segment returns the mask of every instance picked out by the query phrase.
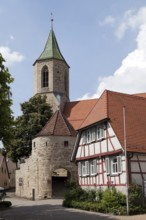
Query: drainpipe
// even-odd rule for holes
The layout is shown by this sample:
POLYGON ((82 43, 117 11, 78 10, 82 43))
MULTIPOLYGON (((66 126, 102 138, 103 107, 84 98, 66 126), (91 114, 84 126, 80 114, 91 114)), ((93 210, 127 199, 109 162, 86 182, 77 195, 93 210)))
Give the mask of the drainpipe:
POLYGON ((126 110, 124 106, 123 108, 123 117, 124 131, 124 142, 125 156, 126 170, 126 201, 127 211, 127 215, 129 215, 129 200, 128 185, 128 168, 127 153, 127 149, 126 134, 126 110))

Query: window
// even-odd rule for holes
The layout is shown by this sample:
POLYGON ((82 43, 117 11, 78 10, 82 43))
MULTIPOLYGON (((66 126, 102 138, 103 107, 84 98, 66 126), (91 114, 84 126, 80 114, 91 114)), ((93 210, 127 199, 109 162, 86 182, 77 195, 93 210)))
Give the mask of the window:
POLYGON ((87 143, 91 142, 91 136, 92 134, 90 129, 88 129, 87 132, 87 143))
POLYGON ((97 174, 97 160, 95 159, 96 160, 91 160, 90 163, 90 174, 93 175, 97 174))
POLYGON ((64 141, 64 147, 68 147, 69 144, 68 141, 64 141))
POLYGON ((64 81, 64 86, 65 92, 68 92, 68 87, 67 84, 68 86, 67 76, 67 72, 65 72, 64 81))
POLYGON ((91 141, 95 141, 95 128, 94 126, 91 130, 91 141))
POLYGON ((117 174, 118 174, 122 172, 122 167, 121 156, 114 156, 116 157, 107 158, 105 159, 106 173, 108 174, 112 174, 110 175, 114 174, 112 175, 117 174))
POLYGON ((82 164, 82 176, 90 175, 89 174, 89 161, 83 161, 82 164))
POLYGON ((82 144, 85 144, 86 142, 86 132, 84 130, 82 133, 82 144))
POLYGON ((111 160, 111 173, 113 174, 118 173, 118 166, 117 161, 117 157, 116 157, 112 159, 111 160))
POLYGON ((83 131, 82 136, 82 144, 91 143, 89 142, 95 141, 95 127, 91 128, 86 131, 83 131))
POLYGON ((96 133, 97 137, 97 140, 104 138, 105 135, 104 130, 102 127, 97 127, 97 135, 96 133))
POLYGON ((48 68, 45 66, 42 71, 42 87, 48 87, 48 68))
POLYGON ((78 162, 78 175, 81 176, 96 175, 97 173, 97 161, 95 158, 94 160, 86 161, 78 162))

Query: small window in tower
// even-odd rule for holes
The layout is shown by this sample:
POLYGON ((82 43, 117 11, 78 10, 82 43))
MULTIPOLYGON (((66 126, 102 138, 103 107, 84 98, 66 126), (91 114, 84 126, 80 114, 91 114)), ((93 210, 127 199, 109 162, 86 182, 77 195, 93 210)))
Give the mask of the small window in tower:
POLYGON ((42 75, 42 87, 48 87, 48 68, 46 66, 43 68, 42 75))
POLYGON ((64 147, 68 147, 69 144, 68 141, 64 141, 64 147))

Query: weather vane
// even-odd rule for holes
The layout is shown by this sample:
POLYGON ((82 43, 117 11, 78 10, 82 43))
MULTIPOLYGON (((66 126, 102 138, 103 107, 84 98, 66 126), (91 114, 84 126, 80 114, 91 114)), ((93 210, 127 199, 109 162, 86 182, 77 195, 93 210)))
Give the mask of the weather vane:
POLYGON ((51 28, 53 31, 53 23, 54 19, 53 18, 53 13, 51 13, 51 28))

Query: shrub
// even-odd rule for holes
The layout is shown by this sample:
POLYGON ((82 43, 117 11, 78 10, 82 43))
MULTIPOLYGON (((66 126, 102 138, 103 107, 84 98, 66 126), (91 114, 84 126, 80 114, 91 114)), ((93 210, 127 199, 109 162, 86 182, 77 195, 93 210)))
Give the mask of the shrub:
MULTIPOLYGON (((100 189, 95 191, 96 190, 90 190, 86 191, 82 189, 79 185, 72 183, 67 183, 69 184, 68 189, 65 194, 65 200, 63 201, 63 205, 67 207, 71 207, 90 211, 93 211, 105 213, 111 213, 117 215, 125 215, 126 213, 126 196, 114 188, 112 189, 106 189, 104 192, 100 189)), ((144 213, 146 209, 146 208, 142 203, 142 189, 140 186, 132 184, 129 188, 129 208, 130 214, 137 214, 144 213)))
POLYGON ((129 196, 129 210, 130 214, 137 214, 144 213, 146 209, 145 205, 142 203, 144 203, 143 199, 143 195, 142 188, 140 185, 136 184, 132 184, 132 186, 131 184, 128 190, 129 196))
POLYGON ((124 196, 121 192, 117 191, 115 188, 111 190, 110 189, 106 189, 103 194, 103 197, 101 201, 101 207, 103 211, 103 212, 107 213, 111 213, 115 214, 123 212, 124 211, 121 211, 125 205, 126 207, 126 201, 125 194, 124 196))

